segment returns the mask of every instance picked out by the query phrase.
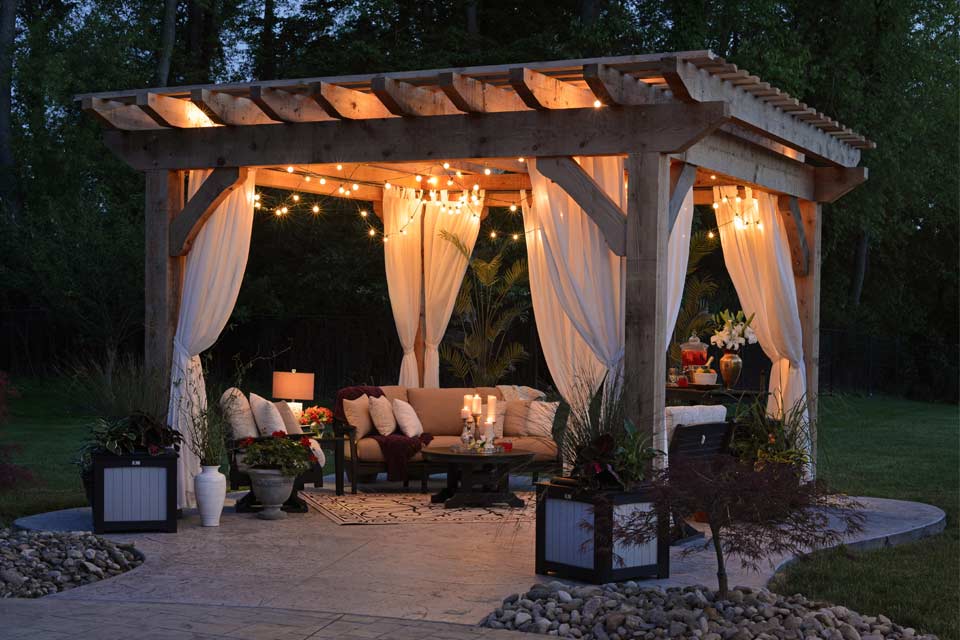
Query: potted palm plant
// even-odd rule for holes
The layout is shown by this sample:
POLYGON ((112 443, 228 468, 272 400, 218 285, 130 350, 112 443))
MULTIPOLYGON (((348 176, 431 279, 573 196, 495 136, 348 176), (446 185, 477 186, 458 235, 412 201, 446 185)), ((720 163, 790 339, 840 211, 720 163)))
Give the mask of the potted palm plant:
POLYGON ((312 451, 310 438, 305 436, 297 440, 290 439, 284 431, 275 431, 270 438, 258 439, 248 438, 240 442, 243 458, 243 465, 248 467, 253 491, 264 508, 257 514, 261 519, 274 520, 285 518, 287 514, 280 509, 291 495, 296 477, 309 469, 312 464, 317 462, 317 458, 312 451))

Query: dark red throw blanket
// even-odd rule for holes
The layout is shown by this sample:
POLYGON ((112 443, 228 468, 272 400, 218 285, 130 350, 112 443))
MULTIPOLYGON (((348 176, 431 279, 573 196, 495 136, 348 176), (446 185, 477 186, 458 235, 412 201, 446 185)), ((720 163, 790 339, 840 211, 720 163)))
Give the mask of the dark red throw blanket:
POLYGON ((425 433, 413 438, 406 436, 399 432, 386 436, 376 433, 370 436, 379 444, 384 458, 387 471, 387 478, 391 481, 397 481, 406 479, 409 460, 418 452, 432 441, 433 436, 425 433))
MULTIPOLYGON (((407 437, 398 431, 386 437, 375 432, 370 436, 377 441, 383 455, 389 481, 406 480, 408 463, 410 459, 434 438, 431 434, 423 434, 415 438, 407 437)), ((333 413, 335 419, 343 423, 347 423, 343 408, 343 400, 354 400, 364 395, 371 397, 380 397, 384 395, 380 387, 372 386, 353 386, 338 390, 333 413)))

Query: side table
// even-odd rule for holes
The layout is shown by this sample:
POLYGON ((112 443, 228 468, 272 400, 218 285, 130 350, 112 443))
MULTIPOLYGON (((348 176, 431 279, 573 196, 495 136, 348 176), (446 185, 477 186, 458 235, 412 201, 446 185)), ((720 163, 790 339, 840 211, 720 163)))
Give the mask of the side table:
MULTIPOLYGON (((353 446, 352 439, 348 433, 324 433, 319 435, 311 434, 309 435, 325 449, 332 449, 334 457, 334 470, 336 495, 344 495, 344 480, 346 460, 345 455, 345 446, 349 444, 353 446)), ((351 494, 357 494, 357 474, 355 468, 351 476, 351 494)), ((351 457, 351 464, 356 465, 356 456, 354 452, 351 457)))

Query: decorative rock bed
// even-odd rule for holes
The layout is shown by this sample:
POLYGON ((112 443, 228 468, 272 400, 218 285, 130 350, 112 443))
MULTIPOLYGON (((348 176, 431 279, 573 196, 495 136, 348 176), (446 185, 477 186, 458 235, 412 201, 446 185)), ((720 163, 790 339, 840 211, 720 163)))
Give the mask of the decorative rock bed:
POLYGON ((123 573, 141 564, 143 559, 134 551, 133 545, 118 544, 87 532, 76 532, 66 533, 42 531, 24 531, 12 529, 0 529, 0 597, 38 597, 66 590, 123 573))
POLYGON ((642 587, 633 581, 599 586, 574 586, 556 582, 535 585, 523 595, 515 594, 506 598, 501 606, 485 619, 481 626, 585 640, 610 640, 680 638, 703 640, 811 640, 818 637, 827 640, 937 640, 933 635, 919 636, 914 629, 897 625, 884 616, 864 616, 843 607, 809 600, 801 595, 785 597, 766 590, 740 587, 731 590, 725 600, 718 599, 715 592, 701 586, 666 589, 642 587))

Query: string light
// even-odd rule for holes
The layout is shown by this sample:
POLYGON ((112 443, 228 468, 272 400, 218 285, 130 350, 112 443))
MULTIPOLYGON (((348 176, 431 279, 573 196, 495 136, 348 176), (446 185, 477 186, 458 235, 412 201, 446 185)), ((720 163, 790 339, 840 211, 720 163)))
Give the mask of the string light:
POLYGON ((717 176, 715 174, 711 174, 710 179, 712 180, 716 180, 717 178, 717 176))
POLYGON ((258 201, 254 203, 254 207, 257 209, 260 209, 261 207, 261 203, 258 201))
POLYGON ((595 100, 593 104, 594 108, 598 108, 602 107, 603 103, 598 99, 596 100, 595 100))
POLYGON ((713 209, 719 209, 719 203, 715 202, 714 202, 712 206, 713 209))
POLYGON ((457 178, 462 178, 463 176, 462 172, 459 170, 457 170, 455 175, 456 175, 457 178))
POLYGON ((260 193, 256 193, 255 195, 254 193, 254 199, 255 201, 259 201, 261 199, 261 195, 260 193))
POLYGON ((519 234, 515 233, 512 235, 512 239, 515 241, 519 239, 519 234))
POLYGON ((386 190, 390 190, 392 187, 391 183, 388 181, 387 180, 384 184, 384 189, 386 190))
POLYGON ((299 202, 300 198, 299 194, 294 194, 293 193, 292 198, 294 202, 299 202))
POLYGON ((481 188, 480 187, 478 183, 474 183, 473 188, 472 186, 473 191, 477 191, 481 188))
POLYGON ((288 207, 284 206, 281 209, 281 213, 283 214, 287 214, 289 210, 288 211, 288 207))
POLYGON ((745 225, 741 216, 737 215, 734 219, 734 225, 736 229, 743 229, 745 225))
POLYGON ((484 175, 485 175, 489 176, 492 173, 490 168, 485 168, 484 171, 484 175))
POLYGON ((418 174, 418 175, 415 176, 415 181, 419 183, 422 182, 422 176, 418 174))
POLYGON ((322 177, 321 177, 319 181, 321 185, 325 185, 326 183, 326 179, 322 177))
POLYGON ((310 177, 309 175, 305 177, 305 181, 308 182, 312 181, 311 180, 311 175, 310 177))
POLYGON ((517 206, 516 204, 512 204, 509 206, 509 210, 512 212, 516 212, 517 210, 517 206))
POLYGON ((715 236, 714 232, 711 229, 706 236, 710 239, 713 239, 715 236))
POLYGON ((451 167, 450 166, 449 162, 444 162, 442 166, 443 166, 443 169, 447 170, 451 167))
POLYGON ((317 205, 313 205, 312 210, 312 211, 314 214, 318 214, 320 211, 320 207, 317 205))
POLYGON ((495 239, 497 236, 496 231, 491 231, 490 233, 490 237, 491 239, 495 239))
POLYGON ((360 216, 364 218, 365 218, 368 216, 368 212, 365 210, 361 210, 360 212, 360 216))
POLYGON ((286 170, 287 170, 288 173, 293 173, 294 171, 294 167, 292 166, 288 166, 286 170))
POLYGON ((343 165, 341 164, 337 164, 336 166, 336 170, 338 171, 342 171, 343 167, 343 165))
POLYGON ((432 176, 428 179, 428 183, 434 185, 438 183, 438 179, 436 176, 432 176))
POLYGON ((368 235, 372 237, 373 237, 377 234, 376 233, 375 229, 371 228, 370 230, 369 228, 368 235))
POLYGON ((517 160, 518 162, 523 163, 525 162, 525 158, 523 157, 518 157, 517 160))
POLYGON ((355 191, 359 190, 359 184, 357 183, 353 183, 352 186, 353 191, 355 191))
POLYGON ((340 194, 344 194, 345 192, 345 190, 343 186, 341 185, 338 190, 338 191, 340 194))
POLYGON ((447 186, 452 186, 454 185, 454 181, 452 179, 448 179, 447 182, 447 186))

